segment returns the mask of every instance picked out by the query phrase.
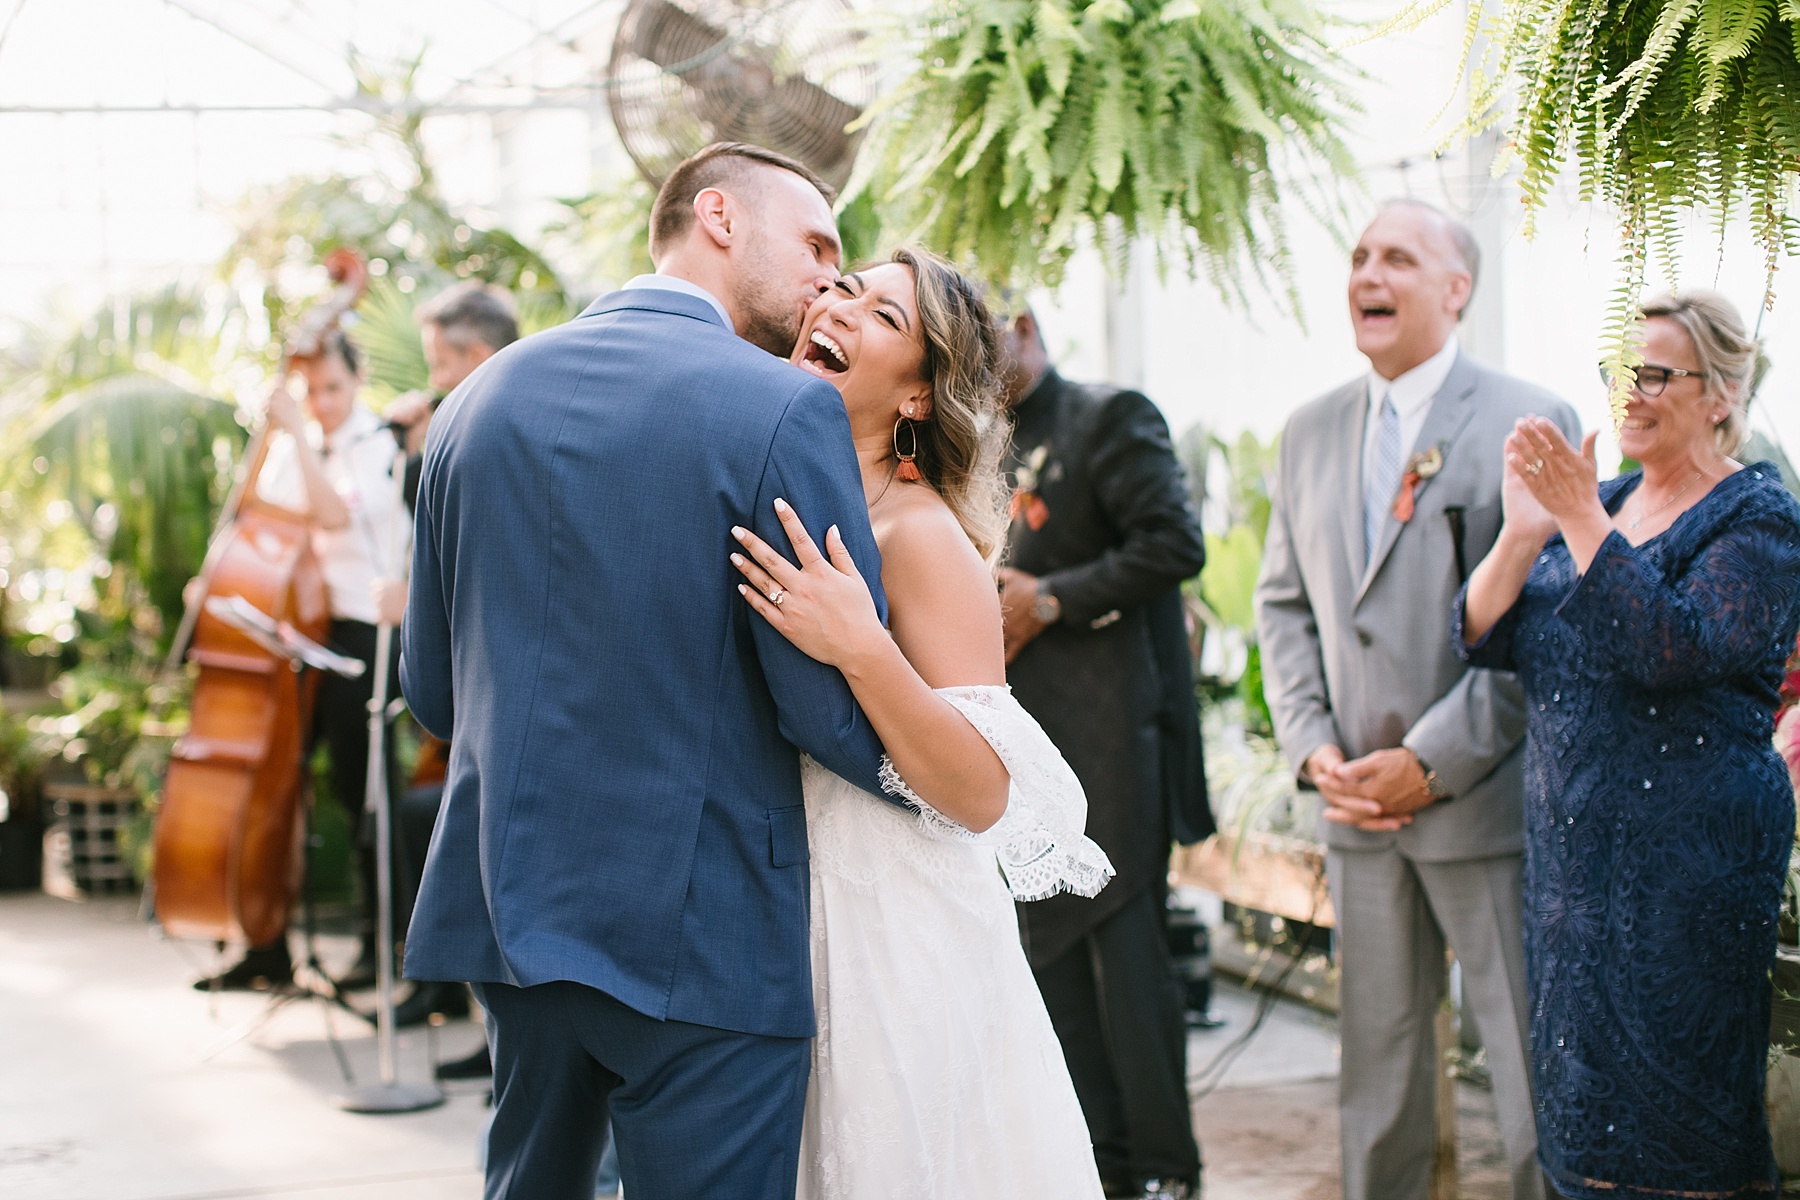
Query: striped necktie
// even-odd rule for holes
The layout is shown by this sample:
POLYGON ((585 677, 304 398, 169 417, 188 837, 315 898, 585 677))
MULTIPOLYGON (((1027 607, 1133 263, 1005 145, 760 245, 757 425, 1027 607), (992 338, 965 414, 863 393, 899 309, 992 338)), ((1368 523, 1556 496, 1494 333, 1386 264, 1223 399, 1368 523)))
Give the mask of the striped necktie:
POLYGON ((1373 556, 1386 518, 1394 500, 1400 480, 1401 455, 1399 417, 1389 392, 1383 396, 1371 468, 1365 481, 1364 509, 1365 565, 1373 556))

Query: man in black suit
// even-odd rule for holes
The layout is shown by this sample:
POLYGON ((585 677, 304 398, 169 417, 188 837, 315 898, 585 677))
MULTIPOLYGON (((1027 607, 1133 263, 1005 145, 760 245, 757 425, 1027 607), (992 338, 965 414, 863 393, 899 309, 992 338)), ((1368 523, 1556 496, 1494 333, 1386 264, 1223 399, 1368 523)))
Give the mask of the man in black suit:
POLYGON ((1026 309, 1010 323, 1008 397, 1016 421, 1009 467, 1015 487, 1007 566, 1000 571, 1009 684, 1069 761, 1088 795, 1088 834, 1106 850, 1118 875, 1094 900, 1062 895, 1020 907, 1027 950, 1087 1118, 1107 1195, 1181 1200, 1197 1193, 1200 1164, 1187 1097, 1184 1004, 1169 963, 1164 918, 1170 842, 1197 840, 1212 832, 1180 585, 1204 565, 1203 536, 1164 419, 1147 397, 1135 391, 1067 383, 1050 366, 1035 317, 1026 309))

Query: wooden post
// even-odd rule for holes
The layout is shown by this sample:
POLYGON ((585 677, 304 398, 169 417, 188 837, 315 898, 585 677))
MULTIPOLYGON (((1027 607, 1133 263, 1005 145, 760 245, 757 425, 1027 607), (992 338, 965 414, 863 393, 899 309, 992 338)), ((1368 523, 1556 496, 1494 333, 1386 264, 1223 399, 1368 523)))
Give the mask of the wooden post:
POLYGON ((1456 1081, 1451 1067, 1458 1040, 1450 1004, 1447 998, 1438 1008, 1435 1023, 1437 1058, 1436 1115, 1436 1151, 1429 1200, 1457 1200, 1458 1193, 1456 1081))

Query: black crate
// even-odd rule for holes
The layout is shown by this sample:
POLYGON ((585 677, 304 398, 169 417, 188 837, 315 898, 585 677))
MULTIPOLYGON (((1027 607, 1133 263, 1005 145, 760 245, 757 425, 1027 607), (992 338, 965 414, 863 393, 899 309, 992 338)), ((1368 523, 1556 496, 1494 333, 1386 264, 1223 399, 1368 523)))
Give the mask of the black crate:
POLYGON ((44 789, 51 808, 53 828, 64 832, 67 860, 63 865, 69 878, 79 889, 92 895, 135 891, 137 882, 121 851, 120 832, 137 814, 140 805, 135 793, 124 790, 60 784, 51 784, 44 789))

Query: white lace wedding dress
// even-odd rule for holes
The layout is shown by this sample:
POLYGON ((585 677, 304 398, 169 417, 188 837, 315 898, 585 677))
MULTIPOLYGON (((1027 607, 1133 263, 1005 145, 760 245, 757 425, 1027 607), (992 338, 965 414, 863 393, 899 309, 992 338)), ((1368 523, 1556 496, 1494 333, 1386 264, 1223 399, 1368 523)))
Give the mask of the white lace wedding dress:
POLYGON ((978 836, 929 809, 884 762, 883 782, 915 807, 910 811, 869 795, 807 758, 803 773, 811 855, 811 952, 818 1028, 803 1131, 798 1200, 1095 1200, 1102 1195, 1087 1129, 1060 1048, 1021 945, 1014 903, 1066 891, 1093 896, 1113 874, 1105 854, 1083 835, 1087 805, 1078 781, 1046 735, 1003 686, 940 690, 988 740, 1013 777, 1007 812, 993 828, 978 836))

